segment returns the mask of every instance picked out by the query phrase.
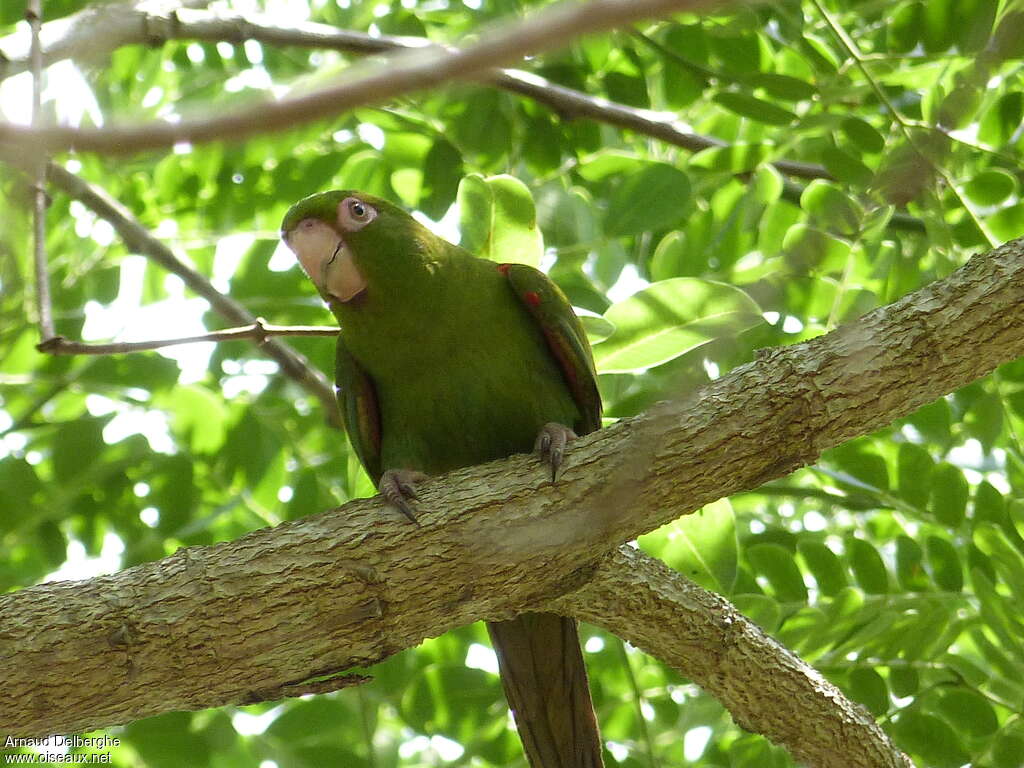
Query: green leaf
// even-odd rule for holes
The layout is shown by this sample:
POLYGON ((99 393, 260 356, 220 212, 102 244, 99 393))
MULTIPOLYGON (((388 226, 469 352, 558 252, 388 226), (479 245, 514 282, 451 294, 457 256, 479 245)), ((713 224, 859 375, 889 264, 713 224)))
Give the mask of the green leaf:
POLYGON ((986 223, 993 235, 1000 240, 1010 240, 1024 235, 1024 203, 1019 203, 1002 209, 986 219, 986 223))
POLYGON ((604 232, 612 238, 671 228, 680 221, 689 204, 691 192, 689 179, 685 173, 670 165, 662 163, 649 163, 641 170, 630 175, 610 195, 604 219, 604 232))
POLYGON ((211 745, 197 732, 192 729, 194 713, 174 712, 136 721, 125 726, 120 738, 136 752, 141 763, 152 768, 173 768, 180 765, 182 750, 187 750, 191 765, 202 766, 209 765, 211 758, 211 745))
POLYGON ((910 710, 902 713, 894 724, 894 736, 898 746, 920 756, 924 763, 935 768, 958 768, 971 760, 963 744, 946 721, 932 715, 910 710))
POLYGON ((590 182, 601 182, 607 179, 638 172, 649 164, 633 153, 616 150, 601 150, 580 163, 577 171, 582 178, 590 182))
POLYGON ((225 439, 227 412, 222 398, 204 387, 193 385, 177 386, 169 395, 166 403, 173 414, 172 429, 188 438, 191 449, 197 453, 213 453, 219 450, 225 439))
POLYGON ((924 48, 928 53, 932 53, 946 50, 952 45, 954 28, 952 8, 953 0, 933 0, 922 4, 923 38, 924 48))
POLYGON ((43 490, 43 485, 32 466, 22 458, 8 456, 0 460, 0 495, 4 509, 4 514, 0 516, 0 533, 16 528, 21 522, 31 519, 33 510, 39 507, 34 498, 37 493, 43 490))
POLYGON ((1014 657, 1011 662, 1007 661, 1006 666, 1018 666, 1024 663, 1024 648, 1021 638, 1024 633, 1024 619, 1020 618, 1016 596, 1003 594, 981 569, 976 567, 971 572, 972 582, 981 607, 981 615, 987 627, 999 639, 999 653, 1014 657))
POLYGON ((478 256, 498 262, 513 262, 539 266, 543 245, 537 223, 533 199, 525 184, 511 176, 502 175, 485 178, 475 173, 463 178, 458 191, 460 215, 461 246, 478 256))
POLYGON ((895 697, 904 698, 915 694, 920 688, 920 676, 916 668, 909 666, 896 666, 889 669, 889 685, 895 697))
POLYGON ((885 680, 874 668, 856 668, 849 673, 847 690, 851 698, 865 706, 873 715, 880 716, 886 713, 889 708, 889 691, 885 680))
POLYGON ((930 454, 924 449, 917 445, 909 443, 900 443, 898 451, 898 492, 900 496, 913 506, 923 509, 927 506, 931 489, 930 482, 934 464, 930 454))
POLYGON ((721 106, 736 114, 765 124, 779 126, 788 126, 797 119, 794 113, 775 104, 740 92, 719 92, 712 99, 721 106))
POLYGON ((814 541, 803 540, 798 543, 798 551, 804 560, 822 594, 828 596, 835 596, 848 585, 846 570, 840 559, 826 544, 814 541))
POLYGON ((538 218, 547 242, 553 247, 576 247, 581 243, 587 243, 598 238, 598 230, 593 201, 584 189, 573 188, 567 192, 559 187, 552 185, 548 185, 539 191, 537 201, 538 218))
POLYGON ((462 156, 447 140, 437 139, 424 156, 422 167, 422 182, 420 188, 420 197, 417 207, 431 219, 440 219, 455 201, 462 173, 462 156))
POLYGON ((837 147, 827 147, 822 152, 821 158, 824 166, 838 181, 856 187, 866 187, 870 185, 875 175, 871 168, 866 165, 860 158, 845 150, 837 147))
POLYGON ((52 461, 55 478, 63 484, 94 466, 95 459, 103 454, 105 446, 102 436, 102 430, 111 417, 83 418, 63 424, 56 433, 52 455, 52 461))
POLYGON ((760 73, 746 77, 746 84, 752 87, 763 89, 767 95, 787 101, 801 101, 810 99, 817 95, 818 90, 813 84, 791 76, 772 73, 760 73))
POLYGON ((984 698, 974 691, 953 689, 942 693, 938 709, 955 727, 966 735, 974 737, 991 735, 999 729, 999 723, 991 704, 984 698))
POLYGON ((888 574, 883 560, 875 547, 865 540, 851 536, 846 536, 845 543, 849 562, 855 578, 859 586, 868 594, 887 594, 889 590, 888 574))
POLYGON ((583 314, 578 316, 581 322, 587 335, 589 341, 592 345, 596 344, 605 339, 614 332, 614 326, 603 317, 583 314))
POLYGON ((696 274, 699 270, 699 264, 690 264, 688 258, 687 240, 684 231, 671 231, 663 237, 655 249, 649 268, 652 281, 656 282, 666 280, 671 278, 696 274))
POLYGON ((820 179, 815 179, 807 186, 801 197, 801 206, 813 216, 826 228, 835 230, 842 234, 851 235, 858 231, 864 215, 863 209, 835 185, 820 179))
POLYGON ((940 588, 949 592, 959 592, 963 587, 963 566, 956 548, 946 539, 935 536, 928 536, 926 541, 928 558, 928 562, 934 577, 936 585, 940 588))
POLYGON ((889 489, 888 467, 885 461, 866 440, 844 444, 834 449, 829 455, 830 459, 838 464, 850 477, 843 477, 836 473, 832 476, 856 490, 863 491, 877 496, 881 492, 889 489))
POLYGON ((737 594, 730 597, 731 601, 738 610, 764 630, 773 634, 777 629, 782 617, 782 609, 777 601, 764 595, 756 594, 737 594))
POLYGON ((1014 595, 1019 596, 1024 595, 1024 557, 1011 543, 1002 529, 989 523, 984 523, 977 527, 973 535, 973 540, 981 552, 988 556, 994 563, 1002 581, 1007 584, 1014 595))
POLYGON ((746 549, 746 555, 755 571, 767 580, 776 598, 782 602, 791 602, 806 603, 808 595, 800 570, 791 552, 779 544, 756 544, 746 549))
POLYGON ((1017 183, 1015 177, 1002 169, 986 169, 972 178, 964 187, 964 192, 968 198, 978 205, 985 206, 997 205, 1005 200, 1017 190, 1017 183))
POLYGON ((636 371, 662 364, 715 339, 732 336, 763 322, 760 309, 746 293, 729 285, 692 278, 674 278, 653 284, 609 308, 603 316, 616 327, 612 335, 594 348, 596 366, 601 373, 619 373, 636 371))
POLYGON ((937 520, 944 525, 951 528, 956 528, 964 521, 969 494, 969 486, 962 469, 945 462, 936 465, 931 475, 931 509, 937 520))
POLYGON ((458 665, 434 664, 410 681, 402 699, 402 714, 410 726, 421 732, 436 732, 458 742, 469 742, 476 738, 482 725, 489 720, 487 711, 501 700, 500 687, 497 678, 481 670, 458 665))
POLYGON ((992 107, 985 113, 980 122, 979 137, 981 141, 998 149, 1008 143, 1018 129, 1024 117, 1024 92, 1013 90, 1000 97, 992 107))
POLYGON ((34 546, 42 556, 50 569, 57 568, 66 560, 68 543, 67 537, 61 529, 54 521, 44 520, 34 528, 34 546))
POLYGON ((754 198, 760 205, 767 206, 779 200, 785 190, 785 182, 781 173, 771 165, 765 164, 757 168, 753 174, 750 187, 754 198))
POLYGON ((736 579, 738 550, 735 522, 732 506, 726 498, 707 505, 697 512, 682 517, 670 524, 639 538, 638 542, 642 548, 658 552, 658 557, 663 560, 671 567, 706 588, 724 595, 730 594, 736 579))
POLYGON ((992 751, 994 765, 998 768, 1020 768, 1020 755, 1024 753, 1024 734, 1004 732, 997 735, 992 751))
POLYGON ((726 172, 737 174, 752 171, 774 153, 775 147, 769 144, 741 144, 737 143, 726 146, 703 149, 693 155, 687 167, 713 171, 726 172))
POLYGON ((339 173, 340 178, 344 180, 345 188, 356 189, 371 194, 386 197, 391 197, 390 176, 392 169, 376 150, 365 150, 352 155, 346 160, 339 173))
POLYGON ((802 272, 816 269, 826 272, 841 272, 846 264, 850 251, 850 244, 802 222, 794 225, 787 231, 782 247, 786 253, 788 263, 795 271, 802 272))
POLYGON ((964 423, 969 434, 979 440, 986 452, 991 451, 1000 435, 1003 428, 1003 406, 999 397, 992 393, 985 392, 971 403, 969 410, 964 419, 964 423))
POLYGON ((887 31, 887 41, 893 50, 899 52, 907 52, 914 48, 920 38, 921 22, 921 8, 918 0, 914 0, 899 5, 890 16, 887 31))
POLYGON ((924 553, 920 545, 913 539, 902 534, 896 541, 896 570, 899 581, 905 591, 927 591, 932 587, 924 566, 924 553))
POLYGON ((954 7, 954 32, 959 49, 966 53, 976 53, 985 48, 989 41, 999 5, 998 0, 960 0, 954 7))
POLYGON ((948 402, 944 399, 939 399, 933 403, 923 406, 906 418, 923 436, 926 440, 944 445, 950 440, 952 416, 948 402))
POLYGON ((841 129, 846 136, 862 150, 871 154, 876 154, 882 151, 885 145, 885 139, 868 121, 856 116, 850 116, 843 119, 841 129))
POLYGON ((839 60, 835 52, 820 39, 811 34, 805 34, 799 41, 800 52, 808 59, 815 70, 830 76, 838 72, 839 60))

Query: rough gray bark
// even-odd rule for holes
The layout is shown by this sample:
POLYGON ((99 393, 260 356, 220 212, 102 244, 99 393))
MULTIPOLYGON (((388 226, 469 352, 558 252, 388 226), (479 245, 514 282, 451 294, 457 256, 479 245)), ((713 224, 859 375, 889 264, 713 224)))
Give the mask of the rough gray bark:
POLYGON ((798 762, 823 768, 909 768, 911 761, 890 743, 867 710, 849 700, 834 685, 740 614, 727 600, 694 584, 661 562, 625 545, 604 560, 584 588, 545 604, 545 610, 564 613, 602 627, 679 670, 718 699, 728 709, 735 722, 788 748, 798 762))
MULTIPOLYGON (((342 686, 346 681, 306 683, 310 678, 373 662, 475 619, 502 619, 583 586, 594 575, 597 561, 632 538, 725 495, 752 488, 815 460, 821 451, 886 424, 1024 354, 1024 241, 1015 241, 973 260, 954 274, 816 340, 773 350, 683 400, 660 404, 641 417, 621 422, 575 442, 564 475, 553 485, 532 458, 523 456, 457 471, 422 486, 421 527, 414 527, 375 499, 353 501, 342 508, 250 534, 229 544, 185 549, 163 560, 84 582, 45 584, 0 597, 0 730, 23 736, 83 731, 171 710, 250 702, 342 686)), ((810 672, 731 612, 743 630, 729 633, 736 655, 729 664, 717 664, 721 648, 708 648, 698 664, 649 626, 661 619, 639 611, 632 632, 647 650, 716 691, 745 727, 778 739, 813 764, 827 765, 837 739, 874 742, 870 750, 892 755, 892 748, 869 721, 839 715, 839 730, 797 725, 809 712, 808 696, 836 697, 810 672), (736 693, 776 688, 772 674, 787 666, 791 674, 809 677, 799 694, 777 696, 771 707, 736 693)), ((597 606, 592 618, 616 628, 597 606)))

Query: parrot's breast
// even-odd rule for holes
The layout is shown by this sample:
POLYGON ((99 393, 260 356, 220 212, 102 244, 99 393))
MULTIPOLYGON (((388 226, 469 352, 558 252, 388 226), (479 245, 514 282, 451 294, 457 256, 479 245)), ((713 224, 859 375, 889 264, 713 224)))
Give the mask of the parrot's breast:
POLYGON ((573 427, 580 413, 537 324, 515 298, 507 282, 489 262, 481 262, 486 269, 463 277, 459 287, 462 294, 472 286, 471 295, 440 302, 441 306, 423 306, 423 321, 407 324, 401 332, 391 331, 373 345, 357 344, 351 348, 375 383, 381 422, 381 469, 414 469, 434 474, 531 450, 537 434, 546 422, 557 422, 573 427))

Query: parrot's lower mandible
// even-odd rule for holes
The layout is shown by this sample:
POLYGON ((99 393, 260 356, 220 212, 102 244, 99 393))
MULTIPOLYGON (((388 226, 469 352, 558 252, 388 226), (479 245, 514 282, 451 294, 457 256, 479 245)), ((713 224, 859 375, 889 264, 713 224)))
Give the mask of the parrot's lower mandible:
MULTIPOLYGON (((414 522, 415 483, 431 475, 536 449, 555 474, 569 440, 601 427, 601 404, 592 356, 583 328, 562 291, 543 273, 527 265, 485 261, 433 234, 401 208, 376 197, 349 190, 318 193, 295 203, 282 222, 282 236, 339 321, 336 366, 338 397, 348 434, 359 459, 384 496, 414 522)), ((532 768, 601 768, 601 746, 575 620, 551 614, 525 613, 512 620, 487 624, 499 661, 502 682, 532 768)))

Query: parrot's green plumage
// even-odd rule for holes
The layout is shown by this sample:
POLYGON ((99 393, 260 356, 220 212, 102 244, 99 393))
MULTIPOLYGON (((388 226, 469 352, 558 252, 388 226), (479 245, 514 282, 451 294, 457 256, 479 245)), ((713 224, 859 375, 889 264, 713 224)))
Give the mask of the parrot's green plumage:
MULTIPOLYGON (((331 191, 307 197, 290 208, 282 224, 282 234, 340 323, 336 377, 346 429, 362 463, 385 495, 411 516, 406 500, 421 473, 439 473, 541 447, 556 470, 566 440, 600 427, 601 406, 591 354, 581 325, 561 291, 542 272, 521 264, 500 264, 479 258, 431 233, 401 208, 381 199, 353 191, 331 191)), ((545 614, 527 614, 515 620, 491 625, 505 684, 527 752, 535 768, 600 766, 600 747, 573 620, 545 614)))

